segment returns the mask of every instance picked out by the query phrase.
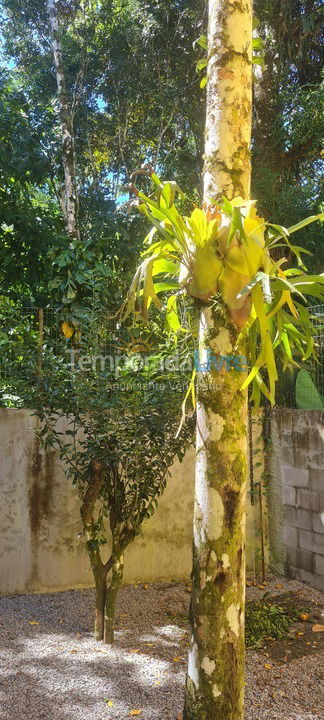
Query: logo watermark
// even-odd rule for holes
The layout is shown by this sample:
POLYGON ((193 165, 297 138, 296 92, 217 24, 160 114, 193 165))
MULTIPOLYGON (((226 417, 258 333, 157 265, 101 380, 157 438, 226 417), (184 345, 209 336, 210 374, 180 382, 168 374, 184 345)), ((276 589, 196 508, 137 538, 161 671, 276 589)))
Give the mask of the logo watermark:
POLYGON ((155 371, 164 374, 181 372, 186 373, 192 373, 195 369, 198 373, 221 372, 245 372, 249 369, 247 359, 244 355, 226 355, 216 354, 209 350, 204 350, 201 355, 197 349, 194 354, 184 357, 178 351, 165 356, 159 354, 134 351, 120 352, 105 354, 82 354, 74 349, 70 350, 70 366, 72 371, 93 372, 104 374, 110 374, 118 379, 124 371, 129 371, 134 373, 144 371, 153 372, 155 371))
POLYGON ((237 372, 246 372, 248 369, 247 357, 243 355, 217 355, 209 349, 203 351, 203 356, 201 357, 198 350, 195 351, 194 360, 195 358, 195 369, 201 373, 206 373, 214 371, 219 372, 228 372, 233 370, 237 372))

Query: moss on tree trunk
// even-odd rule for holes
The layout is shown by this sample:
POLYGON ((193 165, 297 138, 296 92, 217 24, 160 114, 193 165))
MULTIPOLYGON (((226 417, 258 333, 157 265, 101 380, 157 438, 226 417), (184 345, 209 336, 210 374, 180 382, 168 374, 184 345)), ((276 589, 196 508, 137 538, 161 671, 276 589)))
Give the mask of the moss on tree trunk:
MULTIPOLYGON (((188 670, 184 719, 189 720, 209 720, 219 718, 223 720, 239 720, 243 715, 244 627, 246 478, 247 474, 247 396, 240 388, 244 375, 240 371, 228 369, 225 361, 199 377, 197 419, 197 451, 194 524, 193 585, 191 611, 192 633, 188 670)), ((207 350, 210 358, 237 354, 236 344, 237 332, 231 324, 226 325, 207 308, 203 313, 201 323, 201 348, 200 361, 203 366, 207 350)))
MULTIPOLYGON (((192 631, 185 699, 184 720, 242 720, 244 711, 244 605, 245 583, 245 506, 247 471, 247 392, 240 389, 244 376, 242 372, 228 368, 227 362, 221 362, 219 356, 235 356, 244 352, 237 344, 238 331, 231 322, 225 307, 221 309, 215 304, 212 308, 202 308, 200 330, 200 363, 206 365, 208 352, 218 359, 208 371, 198 373, 197 449, 194 522, 193 563, 193 584, 191 608, 192 631)), ((252 0, 209 0, 208 68, 204 189, 206 205, 214 205, 224 194, 229 200, 238 195, 248 199, 250 190, 250 165, 252 53, 252 0)))

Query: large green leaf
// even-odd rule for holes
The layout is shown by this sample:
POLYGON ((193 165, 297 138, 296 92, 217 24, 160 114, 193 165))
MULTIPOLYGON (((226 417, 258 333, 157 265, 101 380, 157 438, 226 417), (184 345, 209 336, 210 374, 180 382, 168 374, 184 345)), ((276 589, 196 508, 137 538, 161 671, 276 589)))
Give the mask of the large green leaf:
POLYGON ((299 409, 306 410, 322 410, 324 406, 322 399, 309 373, 304 368, 298 372, 296 383, 296 404, 299 409))

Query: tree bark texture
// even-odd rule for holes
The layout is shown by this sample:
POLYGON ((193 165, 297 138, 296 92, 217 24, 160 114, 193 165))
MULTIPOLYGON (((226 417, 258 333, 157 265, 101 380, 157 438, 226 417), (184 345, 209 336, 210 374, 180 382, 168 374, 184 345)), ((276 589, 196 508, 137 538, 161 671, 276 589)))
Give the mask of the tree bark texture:
POLYGON ((61 45, 59 37, 59 25, 57 11, 57 4, 56 0, 47 0, 47 5, 52 43, 53 54, 57 85, 61 124, 62 138, 62 159, 64 171, 65 185, 65 195, 63 205, 64 214, 67 233, 71 239, 78 239, 79 235, 78 224, 78 202, 76 176, 74 138, 73 119, 67 91, 61 45))
MULTIPOLYGON (((246 486, 247 476, 247 394, 239 389, 245 376, 242 372, 226 369, 226 363, 220 371, 217 367, 199 375, 198 387, 194 529, 191 615, 192 633, 188 669, 184 720, 240 720, 243 716, 244 668, 244 631, 246 486)), ((202 367, 210 359, 237 354, 236 344, 237 330, 214 315, 209 307, 202 312, 200 328, 200 363, 202 367)))
POLYGON ((95 608, 95 624, 94 628, 95 640, 100 641, 104 639, 105 620, 105 612, 107 589, 107 582, 106 578, 107 574, 101 562, 94 571, 93 567, 93 572, 95 580, 95 591, 96 595, 95 608))
POLYGON ((98 499, 104 483, 103 468, 100 462, 93 462, 93 481, 88 487, 83 500, 80 511, 86 543, 87 550, 91 565, 95 582, 96 597, 95 614, 95 636, 96 640, 102 640, 104 636, 104 622, 106 598, 106 582, 108 566, 103 563, 101 557, 98 542, 95 531, 94 515, 95 504, 98 499))
MULTIPOLYGON (((206 369, 198 374, 196 465, 193 555, 193 583, 191 607, 192 636, 189 656, 184 715, 184 720, 242 720, 244 712, 244 613, 245 591, 245 535, 247 463, 247 392, 240 389, 245 374, 220 362, 220 357, 231 357, 244 352, 237 348, 238 329, 231 322, 225 307, 221 311, 205 306, 201 312, 200 333, 200 366, 206 369)), ((248 0, 209 0, 208 67, 204 192, 206 205, 214 204, 224 194, 229 200, 238 195, 249 198, 250 189, 251 86, 252 82, 252 2, 248 0)))
POLYGON ((124 568, 124 559, 122 554, 115 558, 112 568, 112 573, 110 585, 106 591, 105 617, 104 636, 104 643, 111 644, 114 640, 114 634, 115 616, 117 595, 122 583, 124 568))
POLYGON ((204 183, 204 198, 206 202, 217 198, 219 201, 224 194, 229 200, 238 194, 245 198, 249 197, 251 172, 250 157, 252 99, 252 0, 209 0, 209 8, 207 90, 204 183))

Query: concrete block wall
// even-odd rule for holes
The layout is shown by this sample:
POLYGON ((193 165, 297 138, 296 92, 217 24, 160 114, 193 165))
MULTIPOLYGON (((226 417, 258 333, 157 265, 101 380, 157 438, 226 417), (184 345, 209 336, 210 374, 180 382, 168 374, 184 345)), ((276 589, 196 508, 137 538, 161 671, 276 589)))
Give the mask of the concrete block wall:
POLYGON ((282 506, 280 521, 280 529, 283 548, 283 564, 288 575, 310 584, 324 592, 324 411, 305 411, 281 409, 274 412, 272 421, 273 451, 277 460, 276 467, 279 481, 282 506))

